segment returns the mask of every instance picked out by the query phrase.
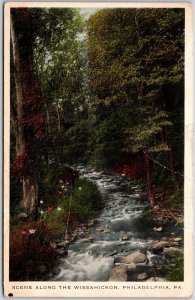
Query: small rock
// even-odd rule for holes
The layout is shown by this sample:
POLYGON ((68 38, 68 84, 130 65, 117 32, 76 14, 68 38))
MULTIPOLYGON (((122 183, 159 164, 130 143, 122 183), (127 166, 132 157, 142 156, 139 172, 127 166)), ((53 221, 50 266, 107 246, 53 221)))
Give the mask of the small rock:
POLYGON ((184 223, 184 218, 183 217, 179 217, 178 219, 177 217, 177 223, 180 224, 184 223))
POLYGON ((91 221, 88 223, 88 227, 90 227, 94 225, 94 221, 91 221))
POLYGON ((50 246, 54 249, 58 248, 57 247, 56 243, 52 242, 50 242, 50 246))
POLYGON ((68 255, 68 251, 63 248, 60 248, 55 250, 58 254, 60 257, 67 256, 68 255))
POLYGON ((163 228, 161 227, 155 227, 152 229, 156 232, 162 232, 163 228))
POLYGON ((144 280, 148 278, 149 277, 147 273, 142 273, 138 275, 137 279, 140 280, 144 280))
POLYGON ((163 251, 164 254, 171 254, 176 252, 177 253, 183 254, 183 249, 178 248, 174 247, 167 247, 169 248, 164 248, 163 251))
POLYGON ((111 271, 111 272, 110 276, 109 281, 127 281, 127 266, 121 265, 117 265, 119 266, 115 266, 111 271))
POLYGON ((28 214, 26 213, 20 213, 19 215, 18 213, 18 218, 21 220, 26 220, 28 218, 28 214))
POLYGON ((148 250, 154 252, 152 253, 157 254, 163 251, 163 247, 168 245, 168 242, 166 241, 159 241, 159 242, 151 244, 148 249, 148 250))
POLYGON ((69 243, 65 241, 63 242, 61 242, 56 245, 57 248, 60 248, 67 247, 69 243))
POLYGON ((131 186, 131 189, 135 190, 139 188, 139 186, 137 185, 135 186, 131 186))
POLYGON ((109 234, 111 232, 108 230, 104 230, 104 233, 109 234))
POLYGON ((167 282, 168 280, 164 278, 158 277, 151 277, 146 280, 148 282, 167 282))
POLYGON ((87 237, 82 240, 85 242, 93 242, 95 240, 91 237, 87 237))
POLYGON ((130 239, 129 238, 128 236, 124 236, 122 239, 122 241, 126 241, 130 239))
POLYGON ((173 239, 175 240, 174 241, 178 242, 182 240, 182 238, 181 237, 177 237, 173 239))
POLYGON ((95 232, 103 232, 104 230, 105 229, 101 227, 97 227, 95 230, 97 231, 95 232))

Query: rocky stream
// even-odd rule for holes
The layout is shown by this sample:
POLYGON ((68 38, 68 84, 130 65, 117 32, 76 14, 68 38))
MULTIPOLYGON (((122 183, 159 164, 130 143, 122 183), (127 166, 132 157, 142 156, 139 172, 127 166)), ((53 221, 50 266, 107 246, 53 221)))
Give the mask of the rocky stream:
POLYGON ((76 167, 81 176, 89 179, 97 184, 102 194, 105 201, 105 206, 97 218, 91 221, 82 228, 78 229, 73 241, 62 241, 54 246, 63 254, 59 261, 59 266, 55 272, 49 275, 49 280, 54 281, 166 281, 165 274, 173 253, 183 253, 183 224, 177 224, 166 222, 154 221, 143 216, 143 211, 148 205, 147 195, 143 191, 142 187, 135 182, 126 177, 112 173, 107 173, 103 171, 97 171, 92 168, 76 167))

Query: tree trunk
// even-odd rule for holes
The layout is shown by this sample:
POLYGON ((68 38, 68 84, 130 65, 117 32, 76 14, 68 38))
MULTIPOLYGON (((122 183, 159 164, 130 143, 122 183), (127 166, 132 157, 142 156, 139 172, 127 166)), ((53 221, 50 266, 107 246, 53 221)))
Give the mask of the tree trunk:
POLYGON ((33 176, 25 176, 27 177, 23 178, 23 198, 21 203, 21 207, 26 211, 34 211, 36 206, 37 202, 38 186, 36 180, 33 176))
POLYGON ((173 152, 171 144, 169 140, 169 136, 167 131, 165 128, 165 131, 166 141, 170 150, 171 151, 167 152, 167 158, 168 164, 171 174, 172 179, 175 184, 177 188, 179 188, 179 184, 177 179, 176 176, 174 168, 173 157, 173 152))
POLYGON ((19 175, 22 181, 23 185, 23 193, 20 205, 21 208, 28 212, 34 211, 37 200, 38 189, 37 180, 37 176, 34 175, 37 174, 36 165, 34 158, 29 157, 25 159, 30 161, 24 161, 24 156, 25 151, 29 149, 33 152, 30 144, 29 131, 25 130, 25 121, 27 118, 25 111, 27 104, 24 99, 29 99, 30 93, 34 87, 28 83, 33 82, 31 81, 32 55, 32 50, 29 14, 27 9, 11 9, 11 38, 13 50, 14 74, 15 79, 16 101, 16 112, 17 116, 16 131, 16 149, 17 157, 20 157, 23 164, 23 169, 19 175), (19 34, 21 33, 20 30, 22 31, 22 38, 18 39, 19 34))
POLYGON ((61 132, 61 123, 59 110, 58 103, 56 104, 56 108, 58 123, 58 130, 60 134, 61 132))
POLYGON ((148 148, 145 148, 144 150, 145 162, 146 170, 147 180, 148 190, 149 198, 150 208, 152 209, 154 206, 155 201, 155 197, 153 188, 151 179, 150 168, 150 163, 148 155, 148 148))
POLYGON ((48 109, 47 104, 45 101, 45 105, 46 115, 47 121, 48 133, 51 133, 50 120, 49 110, 48 109))

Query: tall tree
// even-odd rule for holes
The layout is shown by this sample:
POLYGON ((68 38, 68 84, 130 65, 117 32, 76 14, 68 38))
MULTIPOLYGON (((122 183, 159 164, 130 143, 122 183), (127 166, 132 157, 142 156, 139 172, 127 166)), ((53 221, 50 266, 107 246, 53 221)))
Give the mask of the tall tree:
POLYGON ((37 202, 38 192, 38 176, 39 178, 38 163, 36 158, 37 152, 37 141, 44 136, 44 117, 41 112, 43 103, 38 82, 34 76, 33 71, 33 52, 31 18, 30 11, 26 8, 11 9, 11 34, 15 84, 16 106, 16 112, 14 121, 15 123, 16 147, 16 156, 13 163, 14 169, 17 174, 22 180, 23 191, 20 206, 26 211, 34 211, 37 202))
MULTIPOLYGON (((37 202, 38 192, 38 180, 39 182, 39 196, 42 195, 43 188, 42 184, 49 173, 58 173, 66 159, 65 155, 66 131, 83 117, 87 113, 86 100, 86 79, 83 80, 83 74, 85 67, 85 49, 83 48, 82 21, 77 10, 68 8, 60 9, 52 9, 24 8, 24 9, 12 9, 12 22, 11 31, 13 50, 11 54, 12 64, 12 69, 15 75, 16 98, 12 93, 12 128, 15 129, 15 133, 17 148, 17 154, 13 164, 14 169, 23 181, 23 198, 21 202, 21 207, 28 211, 33 210, 37 202), (39 86, 37 78, 39 79, 40 86, 39 86), (26 187, 29 182, 29 189, 26 187)), ((13 77, 12 75, 12 88, 14 91, 13 77)))

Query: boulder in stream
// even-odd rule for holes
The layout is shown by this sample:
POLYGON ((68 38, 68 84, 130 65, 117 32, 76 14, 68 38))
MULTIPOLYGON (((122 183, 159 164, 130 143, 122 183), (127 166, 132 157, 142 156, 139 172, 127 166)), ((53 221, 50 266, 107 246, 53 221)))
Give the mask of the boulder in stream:
POLYGON ((82 240, 85 242, 93 242, 95 240, 91 237, 87 237, 82 240))
POLYGON ((109 281, 127 281, 127 266, 123 265, 117 265, 119 266, 115 266, 111 271, 111 272, 110 276, 109 281))
POLYGON ((95 230, 97 231, 95 232, 103 232, 105 229, 101 227, 97 227, 95 230))
POLYGON ((152 229, 156 232, 162 232, 163 230, 162 226, 160 227, 155 227, 152 229))
POLYGON ((183 254, 184 252, 182 251, 184 250, 176 247, 167 247, 166 249, 166 246, 163 250, 164 255, 165 254, 169 254, 178 253, 183 254))
POLYGON ((159 254, 159 253, 163 252, 164 247, 166 247, 177 246, 178 244, 178 242, 169 240, 162 240, 151 244, 148 249, 151 252, 155 254, 159 254))
POLYGON ((103 232, 107 234, 112 233, 108 230, 106 228, 103 232))
POLYGON ((66 248, 69 244, 69 241, 65 241, 61 242, 57 244, 56 245, 57 248, 64 248, 62 247, 66 248))
POLYGON ((173 239, 175 240, 173 241, 178 242, 182 240, 182 238, 181 237, 177 237, 173 239))
POLYGON ((115 262, 120 263, 130 264, 133 263, 137 264, 138 263, 143 263, 147 261, 148 261, 146 254, 143 253, 139 251, 136 251, 126 256, 119 256, 115 257, 115 262))
POLYGON ((168 280, 164 278, 160 277, 151 277, 146 280, 148 282, 167 282, 168 280))
POLYGON ((138 275, 137 279, 140 280, 145 280, 149 278, 147 277, 149 277, 147 273, 143 272, 145 273, 138 274, 138 275))

